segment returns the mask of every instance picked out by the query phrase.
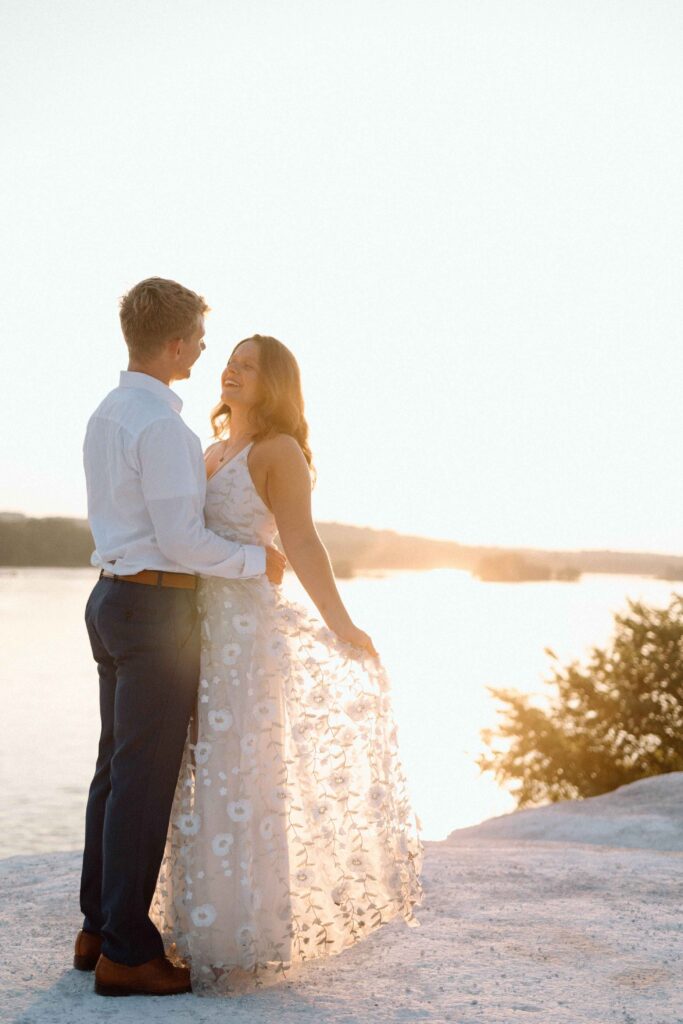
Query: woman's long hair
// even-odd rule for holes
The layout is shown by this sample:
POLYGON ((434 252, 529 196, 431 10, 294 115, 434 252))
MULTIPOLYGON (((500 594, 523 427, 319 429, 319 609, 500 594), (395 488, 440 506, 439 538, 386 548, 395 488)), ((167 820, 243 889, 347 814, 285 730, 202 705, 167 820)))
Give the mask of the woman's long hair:
MULTIPOLYGON (((281 341, 269 336, 254 335, 239 342, 233 350, 232 356, 242 344, 251 341, 257 344, 259 352, 259 382, 261 394, 259 400, 250 411, 250 417, 255 430, 254 440, 260 440, 281 433, 295 437, 315 478, 312 462, 312 455, 308 440, 309 429, 304 413, 304 404, 301 386, 299 366, 292 352, 281 341)), ((222 401, 212 411, 210 419, 214 438, 221 439, 229 436, 230 422, 230 407, 222 401)))

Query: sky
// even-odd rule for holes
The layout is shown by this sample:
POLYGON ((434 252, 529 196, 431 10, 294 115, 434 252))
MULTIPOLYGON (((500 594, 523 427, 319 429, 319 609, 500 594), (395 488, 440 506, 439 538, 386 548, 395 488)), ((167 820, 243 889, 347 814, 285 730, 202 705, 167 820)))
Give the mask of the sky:
POLYGON ((204 295, 210 305, 205 352, 188 381, 177 385, 188 424, 208 443, 208 414, 218 397, 220 372, 235 342, 254 333, 273 334, 290 347, 300 362, 317 475, 315 517, 473 543, 560 549, 603 548, 683 554, 682 390, 683 152, 683 6, 675 0, 346 0, 160 0, 1 0, 0 67, 3 366, 0 378, 0 508, 35 515, 86 515, 81 446, 87 418, 127 365, 118 323, 118 296, 147 275, 174 278, 204 295))

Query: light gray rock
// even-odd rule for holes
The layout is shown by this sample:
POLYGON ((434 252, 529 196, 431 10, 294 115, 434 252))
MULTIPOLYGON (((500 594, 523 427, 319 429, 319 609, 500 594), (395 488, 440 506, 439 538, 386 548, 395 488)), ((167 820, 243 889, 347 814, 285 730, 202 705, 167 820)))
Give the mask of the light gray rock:
POLYGON ((536 808, 520 810, 487 820, 478 825, 455 830, 444 841, 450 845, 481 840, 505 839, 570 842, 667 851, 683 851, 683 771, 643 779, 596 797, 557 803, 536 808))
POLYGON ((0 1022, 6 1024, 246 1024, 510 1024, 521 1020, 543 1024, 676 1024, 683 1008, 683 855, 646 843, 649 828, 660 827, 658 842, 669 842, 679 829, 683 772, 640 782, 595 799, 508 815, 453 834, 457 839, 426 844, 423 904, 416 913, 421 926, 412 930, 396 920, 336 957, 301 964, 281 985, 246 996, 213 999, 196 997, 107 999, 94 995, 92 976, 71 969, 72 942, 79 925, 78 900, 80 853, 62 853, 10 858, 0 862, 0 1022), (552 828, 570 822, 570 839, 562 840, 552 828))

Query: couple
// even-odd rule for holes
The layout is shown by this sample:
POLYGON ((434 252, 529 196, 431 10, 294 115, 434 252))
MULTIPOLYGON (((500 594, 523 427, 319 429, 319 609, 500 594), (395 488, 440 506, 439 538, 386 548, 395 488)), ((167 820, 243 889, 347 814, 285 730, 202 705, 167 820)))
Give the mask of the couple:
POLYGON ((99 674, 101 731, 96 769, 88 797, 81 889, 83 927, 76 939, 74 966, 95 972, 95 990, 103 995, 245 992, 280 978, 292 963, 339 952, 396 915, 414 926, 413 908, 420 900, 422 849, 401 766, 385 673, 369 636, 354 625, 338 593, 328 558, 311 517, 311 456, 297 361, 281 342, 258 334, 236 345, 221 376, 221 401, 210 416, 216 440, 205 452, 179 415, 182 403, 169 385, 188 377, 203 348, 205 299, 174 281, 152 278, 138 284, 121 300, 120 319, 129 354, 129 369, 90 418, 84 445, 89 519, 96 546, 92 562, 102 570, 86 606, 86 625, 99 674), (272 544, 277 533, 299 579, 318 609, 323 623, 283 597, 280 587, 286 560, 272 544))

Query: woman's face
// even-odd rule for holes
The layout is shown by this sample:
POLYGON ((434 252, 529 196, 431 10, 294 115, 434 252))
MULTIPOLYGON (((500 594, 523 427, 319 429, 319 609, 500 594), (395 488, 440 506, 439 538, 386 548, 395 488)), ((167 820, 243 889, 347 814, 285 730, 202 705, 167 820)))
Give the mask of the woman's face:
POLYGON ((247 407, 253 406, 259 398, 259 351, 257 343, 253 341, 247 341, 237 347, 231 356, 226 367, 221 376, 221 400, 230 407, 238 404, 247 407))

